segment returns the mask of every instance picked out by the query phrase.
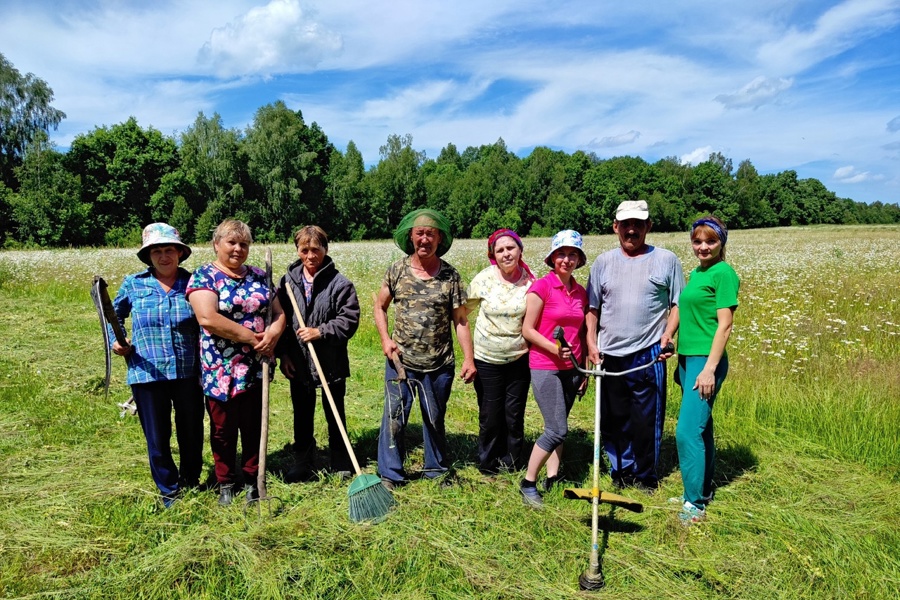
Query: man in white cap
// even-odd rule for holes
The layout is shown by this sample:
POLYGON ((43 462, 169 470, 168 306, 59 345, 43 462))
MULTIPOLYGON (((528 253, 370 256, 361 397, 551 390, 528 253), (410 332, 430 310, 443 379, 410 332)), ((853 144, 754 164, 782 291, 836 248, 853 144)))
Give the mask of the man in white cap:
POLYGON ((605 370, 618 373, 656 360, 653 366, 625 376, 601 378, 601 433, 610 465, 610 474, 617 487, 632 486, 652 493, 658 486, 658 464, 665 412, 666 388, 666 367, 664 362, 673 352, 660 352, 671 341, 678 327, 678 298, 684 286, 682 265, 673 252, 646 244, 645 238, 652 225, 646 200, 624 201, 617 208, 613 229, 619 239, 620 247, 601 254, 592 265, 588 285, 589 311, 586 317, 588 356, 595 365, 602 363, 605 370))

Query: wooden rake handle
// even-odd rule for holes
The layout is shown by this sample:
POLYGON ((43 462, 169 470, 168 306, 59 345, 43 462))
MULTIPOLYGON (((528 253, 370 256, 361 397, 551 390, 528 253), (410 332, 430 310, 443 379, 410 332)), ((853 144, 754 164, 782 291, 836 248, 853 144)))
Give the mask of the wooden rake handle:
MULTIPOLYGON (((343 423, 317 355, 316 351, 312 343, 306 343, 307 347, 313 360, 315 367, 334 417, 337 426, 339 430, 357 475, 361 475, 362 472, 345 429, 343 423)), ((286 279, 285 286, 295 314, 301 327, 306 328, 306 326, 289 281, 286 279)))

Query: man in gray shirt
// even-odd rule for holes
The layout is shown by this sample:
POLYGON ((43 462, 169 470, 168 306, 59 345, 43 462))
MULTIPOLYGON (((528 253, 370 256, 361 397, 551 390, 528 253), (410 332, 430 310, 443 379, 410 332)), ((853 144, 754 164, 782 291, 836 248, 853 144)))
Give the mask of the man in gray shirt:
POLYGON ((595 365, 602 363, 605 371, 618 372, 655 361, 653 366, 625 376, 601 378, 601 433, 610 465, 610 474, 617 487, 633 486, 650 492, 658 487, 657 469, 665 414, 666 390, 666 367, 664 361, 673 353, 660 351, 672 340, 678 326, 678 298, 684 286, 682 265, 673 252, 646 244, 645 238, 652 226, 646 201, 624 201, 618 206, 613 228, 619 239, 620 247, 601 254, 592 265, 588 285, 589 311, 586 317, 588 356, 595 365))

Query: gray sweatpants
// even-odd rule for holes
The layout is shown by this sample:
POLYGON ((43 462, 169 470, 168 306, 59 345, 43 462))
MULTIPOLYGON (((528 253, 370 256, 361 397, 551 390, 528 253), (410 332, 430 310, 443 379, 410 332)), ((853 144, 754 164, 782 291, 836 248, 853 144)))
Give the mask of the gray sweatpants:
POLYGON ((535 443, 546 452, 551 452, 562 444, 568 432, 567 417, 574 403, 576 393, 582 377, 574 368, 564 371, 531 369, 531 382, 534 396, 544 420, 544 431, 535 443))

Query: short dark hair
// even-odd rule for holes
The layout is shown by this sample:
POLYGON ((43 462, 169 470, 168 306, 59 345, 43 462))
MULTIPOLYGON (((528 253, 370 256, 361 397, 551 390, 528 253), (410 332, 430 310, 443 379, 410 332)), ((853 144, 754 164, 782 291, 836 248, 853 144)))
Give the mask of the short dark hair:
POLYGON ((300 245, 311 241, 315 241, 321 247, 327 251, 328 247, 328 237, 325 231, 320 227, 316 225, 308 225, 300 228, 294 235, 294 239, 295 247, 299 249, 300 245))

